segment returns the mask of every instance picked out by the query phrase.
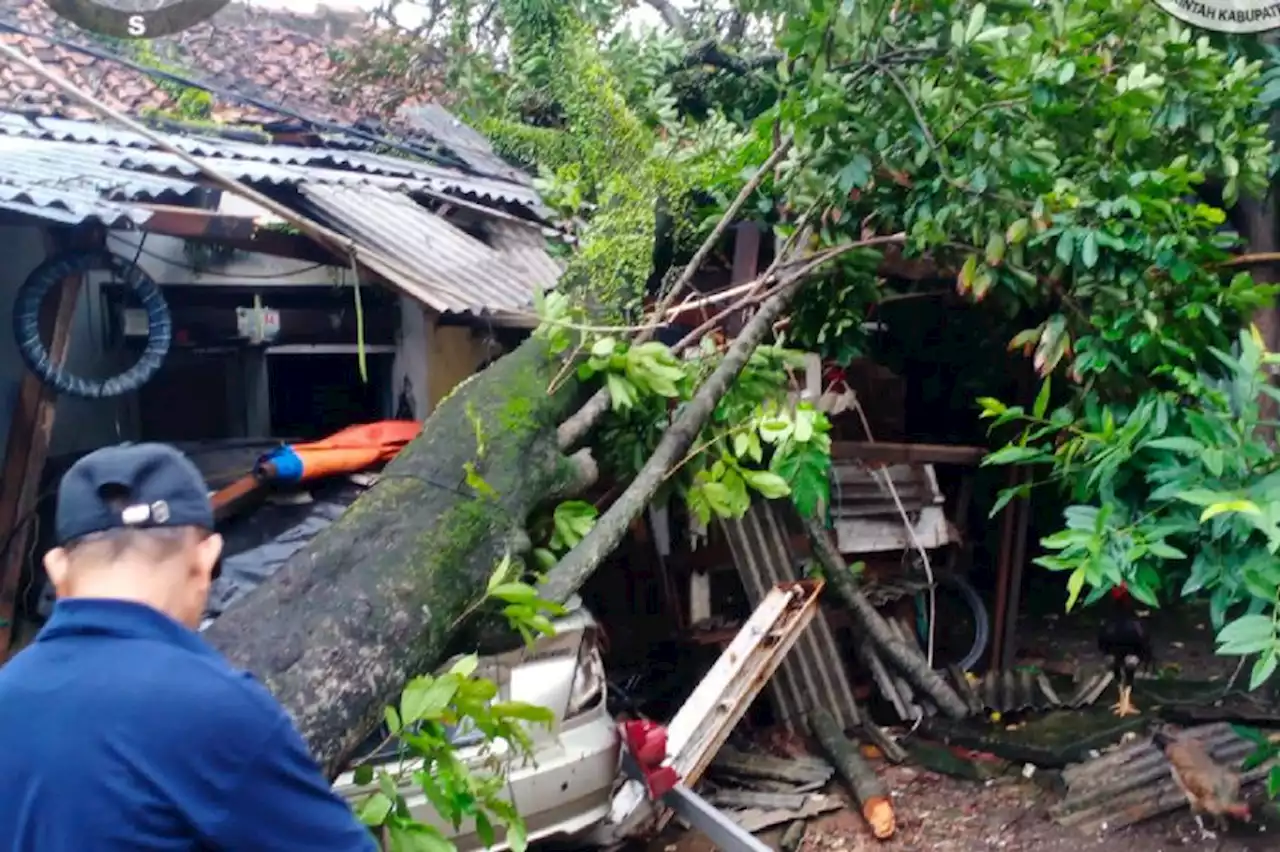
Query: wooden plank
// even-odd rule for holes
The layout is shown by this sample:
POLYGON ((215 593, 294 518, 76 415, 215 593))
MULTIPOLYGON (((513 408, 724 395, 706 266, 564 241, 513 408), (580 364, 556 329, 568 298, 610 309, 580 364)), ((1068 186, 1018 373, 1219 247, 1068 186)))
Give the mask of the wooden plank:
POLYGON ((865 462, 884 464, 940 464, 977 465, 988 452, 987 448, 973 446, 880 442, 834 441, 831 453, 833 460, 854 459, 865 462))
MULTIPOLYGON (((4 549, 0 556, 0 663, 7 660, 12 643, 16 604, 31 528, 29 520, 37 506, 41 476, 48 453, 56 409, 56 393, 28 371, 24 372, 7 439, 3 476, 0 480, 0 529, 4 530, 4 549)), ((82 276, 72 276, 63 280, 53 294, 52 329, 49 345, 50 358, 54 364, 63 364, 69 348, 71 328, 82 284, 82 276)), ((99 231, 92 235, 63 233, 56 237, 50 234, 45 239, 47 255, 76 246, 101 245, 104 235, 99 231)))
MULTIPOLYGON (((664 763, 676 769, 684 785, 695 785, 762 688, 815 615, 822 583, 802 580, 773 588, 667 726, 668 758, 664 763)), ((670 811, 656 813, 641 782, 628 780, 613 798, 608 822, 610 834, 620 839, 630 836, 656 816, 659 831, 670 817, 670 811)))

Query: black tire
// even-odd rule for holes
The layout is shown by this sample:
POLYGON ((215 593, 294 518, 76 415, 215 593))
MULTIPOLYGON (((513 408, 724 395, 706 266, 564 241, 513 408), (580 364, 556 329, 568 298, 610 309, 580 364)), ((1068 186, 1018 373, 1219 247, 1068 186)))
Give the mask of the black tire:
POLYGON ((171 315, 158 284, 135 263, 105 251, 76 251, 57 255, 41 263, 18 288, 13 313, 13 330, 19 352, 26 366, 44 383, 64 395, 93 399, 117 397, 132 392, 150 380, 160 368, 169 350, 172 337, 171 315), (148 340, 143 353, 132 367, 117 376, 103 380, 92 380, 72 375, 53 363, 48 348, 40 336, 39 320, 41 304, 50 291, 67 277, 81 275, 93 270, 107 271, 126 283, 142 303, 148 318, 148 340))
MULTIPOLYGON (((962 576, 947 573, 935 576, 935 593, 945 592, 963 602, 972 615, 974 622, 974 640, 972 646, 957 664, 962 671, 972 671, 985 655, 990 638, 990 622, 988 613, 981 597, 962 576)), ((928 596, 926 591, 916 596, 916 604, 920 611, 921 619, 926 622, 919 640, 923 643, 928 643, 927 630, 928 596)))

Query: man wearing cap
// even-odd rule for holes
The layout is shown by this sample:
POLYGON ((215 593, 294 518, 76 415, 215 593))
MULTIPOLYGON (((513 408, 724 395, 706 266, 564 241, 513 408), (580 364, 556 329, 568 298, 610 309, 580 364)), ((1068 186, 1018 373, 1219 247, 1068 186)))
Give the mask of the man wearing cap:
POLYGON ((220 850, 278 852, 376 852, 373 837, 329 786, 286 713, 258 682, 234 669, 196 634, 222 545, 203 478, 188 459, 171 447, 153 443, 104 448, 82 458, 63 476, 56 504, 56 546, 44 559, 59 600, 35 641, 0 670, 0 849, 20 852, 140 852, 144 850, 220 850))

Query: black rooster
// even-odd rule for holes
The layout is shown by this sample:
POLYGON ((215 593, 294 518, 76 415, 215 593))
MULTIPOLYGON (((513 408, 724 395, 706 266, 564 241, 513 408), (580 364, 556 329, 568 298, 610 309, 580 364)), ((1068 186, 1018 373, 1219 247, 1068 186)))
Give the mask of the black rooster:
POLYGON ((1139 669, 1149 667, 1154 659, 1147 630, 1134 611, 1134 602, 1125 585, 1121 584, 1111 591, 1111 604, 1112 612, 1101 628, 1099 636, 1099 648, 1108 658, 1119 685, 1119 701, 1112 708, 1118 717, 1137 715, 1141 712, 1131 701, 1134 680, 1139 669))

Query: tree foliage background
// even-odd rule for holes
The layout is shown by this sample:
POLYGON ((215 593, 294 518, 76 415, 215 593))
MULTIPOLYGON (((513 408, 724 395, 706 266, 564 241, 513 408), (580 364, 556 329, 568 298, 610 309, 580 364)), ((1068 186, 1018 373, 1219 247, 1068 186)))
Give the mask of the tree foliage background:
MULTIPOLYGON (((450 93, 452 109, 487 134, 499 151, 538 174, 539 187, 563 223, 569 271, 541 332, 571 359, 564 379, 607 388, 613 406, 592 441, 617 475, 634 475, 671 421, 671 403, 686 401, 724 349, 709 337, 678 359, 660 344, 630 343, 625 326, 642 321, 647 297, 660 295, 760 165, 785 147, 740 213, 815 256, 832 258, 795 298, 787 345, 844 362, 866 350, 861 324, 871 306, 919 286, 893 276, 900 257, 925 259, 954 292, 992 312, 1012 358, 1026 359, 1040 379, 1034 399, 980 399, 972 411, 991 420, 994 451, 987 464, 1031 466, 1033 481, 1002 493, 991 513, 1033 491, 1062 501, 1062 529, 1044 538, 1040 566, 1067 574, 1068 608, 1123 582, 1145 603, 1205 595, 1224 655, 1253 655, 1252 686, 1266 682, 1280 661, 1280 473, 1271 444, 1272 355, 1249 319, 1272 304, 1276 288, 1252 278, 1237 229, 1247 204, 1268 206, 1273 159, 1269 110, 1280 97, 1280 70, 1262 44, 1194 32, 1146 0, 1037 0, 1031 2, 784 0, 646 4, 660 25, 638 28, 634 3, 602 0, 433 0, 415 29, 390 29, 347 63, 347 82, 390 79, 405 97, 432 84, 450 93), (840 247, 901 233, 901 249, 840 247)), ((774 345, 759 352, 672 481, 696 517, 742 514, 753 492, 791 496, 812 512, 825 503, 825 419, 783 406, 787 351, 774 345)))

